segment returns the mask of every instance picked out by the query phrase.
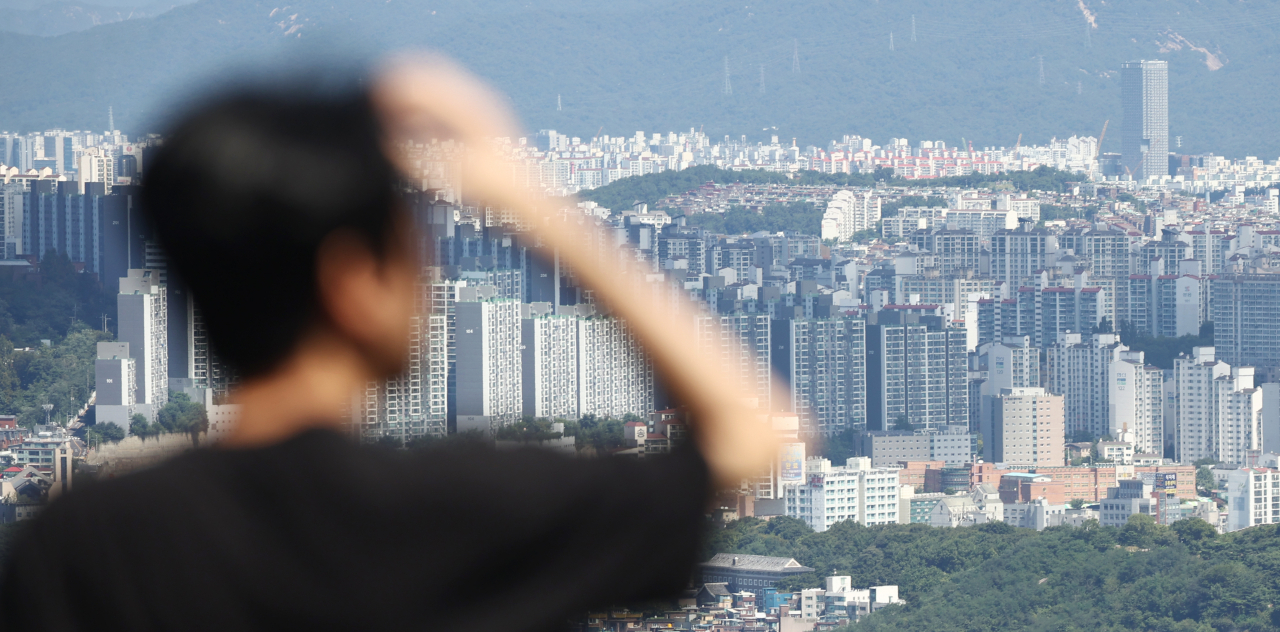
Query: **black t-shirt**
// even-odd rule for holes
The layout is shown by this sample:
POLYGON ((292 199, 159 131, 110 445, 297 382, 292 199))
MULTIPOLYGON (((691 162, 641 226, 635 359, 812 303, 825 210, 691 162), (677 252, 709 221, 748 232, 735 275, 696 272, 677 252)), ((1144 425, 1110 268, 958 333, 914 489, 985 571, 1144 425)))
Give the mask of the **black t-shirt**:
POLYGON ((501 452, 477 448, 410 453, 356 446, 333 432, 315 430, 263 449, 193 451, 155 468, 96 485, 51 504, 13 546, 0 589, 0 629, 53 631, 68 630, 538 630, 563 628, 568 618, 587 609, 672 594, 683 586, 694 563, 709 486, 706 465, 695 452, 639 461, 616 459, 577 460, 537 450, 501 452))

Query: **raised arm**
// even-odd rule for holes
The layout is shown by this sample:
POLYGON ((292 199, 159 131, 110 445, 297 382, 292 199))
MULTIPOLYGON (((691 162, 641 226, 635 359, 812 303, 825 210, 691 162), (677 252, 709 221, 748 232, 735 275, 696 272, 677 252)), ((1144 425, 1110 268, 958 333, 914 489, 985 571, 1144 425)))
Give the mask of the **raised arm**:
POLYGON ((595 256, 581 244, 590 243, 591 226, 557 220, 546 201, 513 183, 509 167, 492 142, 494 138, 519 136, 519 126, 499 95, 471 75, 445 59, 427 56, 393 58, 379 72, 372 91, 375 104, 384 114, 389 150, 407 174, 412 169, 398 149, 405 140, 456 139, 468 148, 462 186, 467 197, 478 202, 508 208, 520 213, 548 245, 556 247, 578 277, 614 312, 625 319, 653 359, 665 382, 693 412, 697 445, 707 462, 716 485, 730 486, 766 467, 774 453, 775 440, 768 425, 762 418, 768 410, 754 410, 747 405, 751 397, 728 377, 735 373, 717 362, 711 355, 698 353, 693 318, 671 318, 676 313, 691 314, 703 308, 671 292, 643 292, 645 279, 622 268, 617 258, 595 256))

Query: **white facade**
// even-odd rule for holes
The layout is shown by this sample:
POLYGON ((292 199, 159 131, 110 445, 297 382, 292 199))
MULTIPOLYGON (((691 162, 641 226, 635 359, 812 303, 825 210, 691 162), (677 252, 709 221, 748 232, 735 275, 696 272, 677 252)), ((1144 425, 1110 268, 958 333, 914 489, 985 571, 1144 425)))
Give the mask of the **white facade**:
POLYGON ((821 458, 807 459, 805 466, 805 480, 797 483, 783 483, 785 515, 804 521, 817 532, 823 532, 836 523, 845 520, 852 520, 864 525, 898 523, 898 470, 872 467, 870 457, 852 457, 845 466, 832 466, 829 460, 821 458))
POLYGON ((1115 334, 1095 334, 1087 341, 1078 333, 1064 334, 1060 341, 1047 349, 1049 373, 1048 391, 1064 395, 1066 435, 1070 436, 1079 431, 1086 431, 1095 436, 1108 435, 1111 430, 1109 401, 1110 395, 1109 381, 1111 364, 1120 357, 1121 352, 1128 350, 1115 334))
POLYGON ((996 197, 996 208, 999 210, 1011 210, 1015 212, 1019 218, 1031 219, 1033 223, 1040 221, 1040 204, 1038 200, 1029 198, 1016 198, 1009 194, 1002 194, 996 197))
POLYGON ((857 193, 847 190, 842 190, 835 193, 828 203, 826 211, 823 216, 821 227, 821 239, 848 240, 856 232, 875 229, 881 218, 881 199, 871 193, 857 193))
POLYGON ((1260 452, 1262 445, 1262 390, 1254 387, 1254 367, 1232 367, 1231 375, 1218 377, 1214 381, 1217 416, 1216 458, 1221 462, 1243 466, 1250 465, 1250 455, 1260 452))
POLYGON ((599 416, 621 417, 629 413, 644 416, 654 411, 654 378, 652 365, 623 321, 612 317, 593 316, 578 318, 578 413, 582 415, 593 414, 599 416))
POLYGON ((1250 451, 1260 451, 1263 447, 1264 431, 1263 388, 1255 388, 1253 367, 1233 367, 1216 359, 1214 347, 1194 347, 1190 357, 1175 359, 1174 381, 1176 385, 1177 437, 1177 457, 1183 464, 1206 458, 1237 465, 1249 465, 1250 451))
MULTIPOLYGON (((470 418, 473 423, 466 428, 484 430, 485 424, 491 432, 519 420, 521 413, 520 304, 517 300, 498 298, 492 286, 458 288, 458 297, 455 305, 456 329, 457 416, 470 418)), ((463 423, 459 421, 459 430, 463 430, 463 423)))
POLYGON ((104 184, 105 192, 109 194, 115 181, 114 171, 115 165, 114 159, 106 148, 92 147, 84 150, 78 161, 78 187, 81 194, 85 192, 85 184, 91 182, 104 184))
POLYGON ((985 441, 991 445, 990 454, 991 461, 1011 466, 1026 466, 1059 467, 1064 465, 1064 398, 1060 395, 1049 394, 1042 388, 1015 388, 1001 390, 993 402, 993 424, 992 433, 985 441))
POLYGON ((523 414, 537 418, 554 418, 577 419, 578 415, 577 317, 569 315, 554 315, 550 303, 535 303, 522 306, 522 362, 523 414))
POLYGON ((1176 392, 1177 459, 1183 463, 1190 463, 1203 458, 1215 456, 1217 407, 1214 403, 1214 382, 1218 377, 1230 375, 1231 367, 1224 362, 1216 360, 1214 347, 1193 347, 1190 357, 1174 359, 1174 380, 1176 392))
POLYGON ((1243 468, 1229 472, 1227 477, 1228 501, 1227 532, 1235 531, 1256 525, 1280 523, 1280 471, 1268 468, 1243 468))
POLYGON ((1131 436, 1135 453, 1163 454, 1164 418, 1163 372, 1158 368, 1145 365, 1143 352, 1125 351, 1111 363, 1108 378, 1110 417, 1107 435, 1114 437, 1131 436))
POLYGON ((96 397, 95 402, 95 424, 113 423, 127 432, 135 408, 137 392, 136 379, 136 361, 130 354, 128 342, 98 342, 97 347, 97 356, 95 362, 96 397))
POLYGON ((117 298, 118 341, 129 343, 130 354, 136 360, 138 411, 154 422, 156 412, 168 401, 168 347, 166 291, 160 280, 158 271, 130 269, 127 277, 120 278, 120 292, 117 298))
POLYGON ((0 185, 0 229, 4 229, 0 244, 6 249, 0 254, 0 258, 9 258, 9 244, 13 244, 12 249, 12 255, 26 254, 23 248, 23 222, 25 213, 27 184, 18 180, 0 185))

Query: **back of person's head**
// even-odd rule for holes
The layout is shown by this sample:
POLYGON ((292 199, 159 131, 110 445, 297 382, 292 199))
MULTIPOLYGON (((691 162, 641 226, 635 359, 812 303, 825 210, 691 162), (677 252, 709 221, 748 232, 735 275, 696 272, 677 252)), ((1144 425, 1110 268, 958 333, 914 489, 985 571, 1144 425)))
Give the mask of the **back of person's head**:
POLYGON ((391 233, 396 207, 396 173, 385 154, 379 121, 366 92, 352 84, 335 87, 290 80, 283 85, 240 87, 203 101, 172 127, 152 164, 146 165, 142 203, 175 272, 189 287, 204 320, 212 346, 220 358, 248 378, 271 370, 290 354, 305 331, 320 315, 316 278, 317 251, 326 236, 343 228, 364 237, 375 253, 382 253, 391 233))

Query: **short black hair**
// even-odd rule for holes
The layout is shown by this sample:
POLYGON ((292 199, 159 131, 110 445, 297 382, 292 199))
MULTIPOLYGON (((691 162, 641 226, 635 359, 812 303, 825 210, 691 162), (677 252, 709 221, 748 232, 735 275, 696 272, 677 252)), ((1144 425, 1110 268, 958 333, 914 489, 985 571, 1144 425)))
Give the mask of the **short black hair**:
POLYGON ((340 88, 307 86, 305 81, 289 81, 273 86, 240 86, 204 100, 173 125, 151 165, 144 165, 142 205, 175 273, 188 286, 203 318, 214 353, 244 378, 271 371, 293 351, 305 329, 317 319, 319 304, 316 277, 317 250, 326 236, 339 229, 352 229, 381 254, 391 235, 396 209, 396 172, 384 151, 382 128, 367 91, 354 84, 340 88))

